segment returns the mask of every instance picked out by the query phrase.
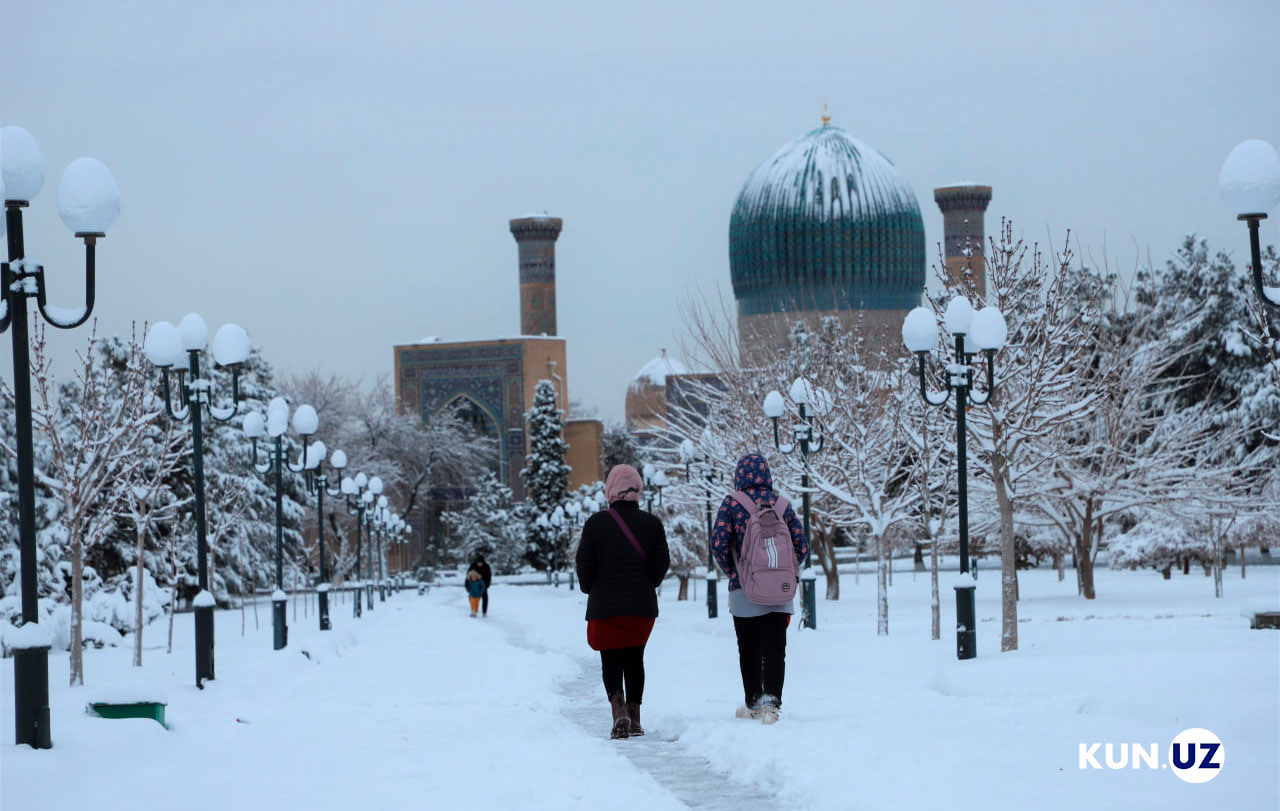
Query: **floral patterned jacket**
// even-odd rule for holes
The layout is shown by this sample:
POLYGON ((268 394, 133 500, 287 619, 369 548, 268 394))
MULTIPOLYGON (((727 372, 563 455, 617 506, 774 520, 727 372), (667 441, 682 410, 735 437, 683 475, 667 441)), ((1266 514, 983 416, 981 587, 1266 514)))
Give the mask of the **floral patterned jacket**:
MULTIPOLYGON (((741 586, 737 575, 735 561, 749 516, 746 509, 729 494, 719 507, 712 533, 711 547, 717 564, 729 577, 728 591, 739 590, 741 586)), ((734 478, 734 490, 744 492, 758 505, 772 505, 777 497, 772 488, 771 474, 766 460, 758 454, 748 454, 739 460, 734 478)), ((798 562, 802 563, 809 553, 809 545, 801 522, 789 504, 782 517, 789 528, 798 562)))

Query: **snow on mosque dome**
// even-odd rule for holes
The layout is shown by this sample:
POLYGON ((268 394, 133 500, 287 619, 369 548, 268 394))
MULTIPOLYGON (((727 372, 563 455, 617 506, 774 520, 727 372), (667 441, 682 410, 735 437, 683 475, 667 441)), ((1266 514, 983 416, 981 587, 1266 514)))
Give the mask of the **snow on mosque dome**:
POLYGON ((665 350, 661 354, 648 362, 637 372, 632 382, 632 387, 647 385, 666 386, 666 376, 688 374, 688 369, 678 360, 668 357, 665 350))
POLYGON ((925 283, 925 244, 923 223, 916 195, 898 169, 877 150, 838 127, 824 125, 782 147, 749 175, 733 207, 729 231, 731 278, 740 314, 747 315, 793 310, 868 309, 908 310, 917 305, 925 283))

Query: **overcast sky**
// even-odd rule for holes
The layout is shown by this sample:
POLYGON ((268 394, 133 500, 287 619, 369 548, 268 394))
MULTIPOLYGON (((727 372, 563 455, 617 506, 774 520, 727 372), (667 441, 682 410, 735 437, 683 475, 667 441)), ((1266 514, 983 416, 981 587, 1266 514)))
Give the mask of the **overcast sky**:
MULTIPOLYGON (((750 171, 780 146, 818 125, 825 100, 835 123, 883 152, 914 186, 924 216, 930 262, 942 233, 932 188, 963 178, 994 186, 987 229, 1007 215, 1026 237, 1040 241, 1071 228, 1085 250, 1125 271, 1149 256, 1160 264, 1190 230, 1247 262, 1247 233, 1220 201, 1216 175, 1230 147, 1249 137, 1280 143, 1280 4, 1275 0, 1008 2, 594 2, 183 2, 0 0, 0 124, 25 126, 42 146, 46 186, 26 215, 27 253, 45 262, 56 304, 81 303, 82 252, 57 217, 54 198, 63 167, 87 154, 112 168, 124 198, 120 222, 99 247, 97 313, 104 332, 127 332, 131 321, 177 320, 194 309, 210 323, 240 322, 279 372, 315 368, 370 380, 392 369, 392 345, 432 334, 451 339, 511 336, 519 332, 517 250, 506 221, 540 209, 565 219, 557 253, 559 333, 568 340, 570 394, 608 419, 621 419, 625 388, 637 370, 682 332, 678 305, 696 290, 729 293, 727 233, 731 205, 750 171)), ((60 368, 68 375, 83 328, 54 343, 60 368)), ((1264 240, 1280 242, 1279 211, 1265 223, 1264 240)), ((10 343, 4 339, 0 371, 11 372, 10 343)))

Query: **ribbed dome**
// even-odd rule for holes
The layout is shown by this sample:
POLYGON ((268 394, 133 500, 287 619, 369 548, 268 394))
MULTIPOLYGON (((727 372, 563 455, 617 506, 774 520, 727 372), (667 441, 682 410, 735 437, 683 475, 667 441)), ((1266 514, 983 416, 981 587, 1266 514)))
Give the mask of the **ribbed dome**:
POLYGON ((898 170, 879 152, 835 126, 822 126, 788 144, 750 173, 732 211, 729 234, 731 277, 741 316, 790 310, 871 309, 906 310, 918 305, 925 282, 924 228, 916 195, 898 170))

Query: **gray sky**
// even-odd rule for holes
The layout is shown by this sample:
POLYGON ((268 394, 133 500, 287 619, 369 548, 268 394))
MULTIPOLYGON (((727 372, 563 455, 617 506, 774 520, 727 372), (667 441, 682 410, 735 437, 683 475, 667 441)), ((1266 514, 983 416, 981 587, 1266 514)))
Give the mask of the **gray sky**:
MULTIPOLYGON (((680 303, 696 288, 729 294, 727 233, 730 208, 748 172, 783 144, 817 125, 825 100, 836 124, 885 153, 915 188, 924 216, 931 263, 942 231, 931 189, 962 178, 994 186, 987 230, 1004 215, 1034 241, 1072 229, 1085 249, 1125 271, 1149 254, 1160 264, 1190 230, 1245 260, 1248 237, 1217 196, 1217 171, 1233 144, 1257 136, 1280 146, 1280 3, 1270 0, 1039 3, 1005 2, 607 2, 181 2, 0 0, 0 122, 30 129, 46 156, 46 187, 26 214, 27 253, 45 262, 56 304, 81 303, 82 254, 57 217, 54 199, 63 168, 77 156, 97 156, 113 170, 124 198, 120 222, 99 247, 98 315, 102 332, 127 332, 131 320, 172 320, 198 310, 211 326, 239 322, 279 372, 312 368, 371 379, 392 369, 392 345, 429 335, 462 338, 515 335, 519 330, 516 250, 506 220, 542 209, 565 220, 557 255, 559 333, 568 339, 570 393, 609 420, 621 418, 626 384, 646 361, 678 340, 680 303)), ((83 327, 53 344, 62 373, 69 374, 83 327)), ((1280 242, 1280 211, 1265 223, 1264 240, 1280 242)), ((8 340, 0 370, 12 370, 8 340)))

